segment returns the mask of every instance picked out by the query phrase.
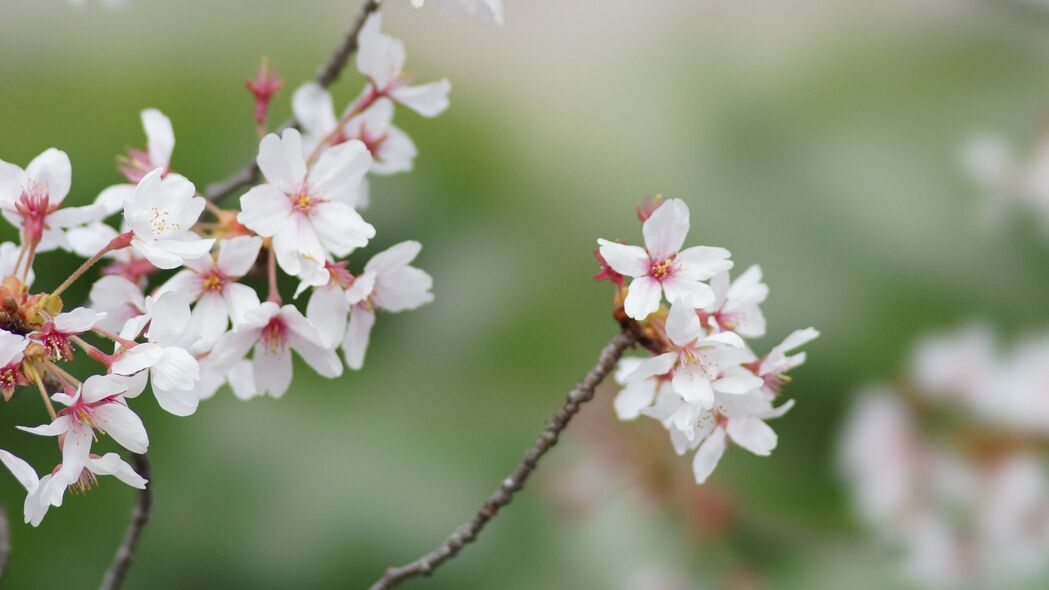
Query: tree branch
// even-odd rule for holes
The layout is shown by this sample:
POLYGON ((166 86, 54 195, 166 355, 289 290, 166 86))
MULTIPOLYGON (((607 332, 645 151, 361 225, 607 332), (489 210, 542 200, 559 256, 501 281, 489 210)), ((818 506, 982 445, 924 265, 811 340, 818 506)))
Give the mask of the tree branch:
POLYGON ((500 509, 510 503, 515 493, 521 490, 543 456, 558 442, 559 436, 583 404, 594 397, 596 388, 611 372, 625 350, 637 342, 637 335, 629 330, 620 333, 603 348, 597 362, 569 394, 561 407, 547 422, 541 435, 525 454, 523 459, 508 477, 502 481, 495 493, 488 498, 471 520, 458 527, 441 545, 412 562, 402 566, 389 568, 382 577, 371 586, 369 590, 388 590, 411 578, 429 575, 445 562, 456 556, 464 546, 474 541, 486 524, 497 515, 500 509))
MULTIPOLYGON (((369 16, 380 8, 381 0, 367 0, 362 6, 350 28, 325 64, 318 68, 313 79, 325 89, 336 81, 345 67, 350 57, 358 48, 358 37, 361 29, 369 16)), ((203 196, 210 201, 217 201, 238 189, 249 185, 257 181, 259 172, 254 157, 246 165, 223 180, 210 184, 206 187, 203 196)), ((292 117, 280 125, 276 131, 298 126, 296 119, 292 117)))
POLYGON ((148 480, 146 488, 139 491, 135 505, 122 543, 118 549, 101 585, 99 590, 117 590, 122 586, 133 563, 142 534, 149 518, 153 500, 153 483, 151 473, 151 466, 147 455, 131 453, 130 457, 132 465, 139 475, 148 480))

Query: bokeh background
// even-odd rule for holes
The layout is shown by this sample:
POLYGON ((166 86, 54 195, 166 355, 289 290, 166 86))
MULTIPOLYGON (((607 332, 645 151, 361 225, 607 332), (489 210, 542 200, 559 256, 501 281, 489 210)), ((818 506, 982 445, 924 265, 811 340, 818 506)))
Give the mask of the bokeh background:
MULTIPOLYGON (((781 443, 771 459, 730 452, 706 487, 691 484, 689 459, 676 457, 655 421, 617 424, 609 407, 616 388, 607 383, 527 489, 472 547, 417 589, 907 587, 853 517, 832 462, 843 416, 858 386, 897 374, 917 335, 977 316, 1011 333, 1049 325, 1049 246, 1029 219, 1014 219, 994 232, 980 228, 978 192, 960 169, 959 148, 972 133, 993 129, 1021 145, 1033 140, 1049 103, 1049 15, 1034 2, 919 0, 826 3, 819 0, 507 0, 505 27, 491 29, 387 0, 385 29, 408 43, 408 66, 421 80, 452 79, 452 108, 437 120, 398 114, 421 151, 412 174, 374 180, 368 218, 379 230, 371 252, 412 237, 425 244, 419 263, 435 276, 435 304, 379 321, 364 370, 330 382, 301 369, 285 399, 239 402, 225 389, 188 419, 173 418, 145 397, 136 407, 150 430, 156 505, 129 588, 364 588, 385 569, 430 549, 470 515, 505 475, 617 327, 610 318, 610 288, 593 281, 595 237, 640 239, 632 207, 648 192, 685 198, 693 212, 690 242, 731 248, 738 268, 760 262, 770 285, 768 347, 794 329, 814 325, 823 332, 787 392, 799 406, 775 425, 781 443)), ((253 155, 256 143, 244 80, 266 54, 289 83, 275 107, 276 119, 286 117, 291 88, 309 77, 358 10, 353 0, 135 1, 117 13, 92 2, 78 10, 63 0, 0 1, 0 158, 23 165, 48 146, 64 148, 74 161, 73 202, 86 203, 118 178, 112 158, 124 148, 144 143, 137 112, 155 106, 171 117, 177 137, 173 166, 200 185, 221 178, 253 155)), ((4 475, 0 497, 13 521, 13 551, 5 588, 95 587, 123 533, 134 493, 112 481, 52 512, 38 530, 19 524, 23 490, 4 475)), ((44 420, 36 396, 25 393, 1 408, 0 443, 42 468, 55 459, 53 443, 12 429, 44 420)), ((78 262, 52 253, 37 264, 38 287, 56 285, 78 262)), ((363 83, 351 70, 334 89, 337 100, 350 100, 363 83)))

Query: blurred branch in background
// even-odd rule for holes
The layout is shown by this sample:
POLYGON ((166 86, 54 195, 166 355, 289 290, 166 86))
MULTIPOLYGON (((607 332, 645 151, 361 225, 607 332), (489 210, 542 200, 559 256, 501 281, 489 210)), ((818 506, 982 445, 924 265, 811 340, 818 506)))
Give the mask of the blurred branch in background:
MULTIPOLYGON (((369 16, 380 8, 380 0, 368 0, 363 4, 352 25, 326 63, 316 71, 315 80, 320 86, 327 88, 337 80, 351 55, 357 50, 359 32, 369 16)), ((258 166, 253 158, 246 165, 223 180, 208 185, 202 195, 211 202, 220 200, 239 188, 249 185, 258 179, 258 166)), ((298 126, 298 122, 293 115, 274 131, 278 133, 285 129, 298 126)))
POLYGON ((570 393, 557 413, 548 420, 542 433, 511 474, 502 481, 496 492, 489 497, 471 520, 460 526, 438 547, 406 565, 389 568, 383 576, 371 586, 371 590, 388 590, 412 578, 429 575, 439 566, 456 556, 464 546, 474 541, 487 523, 496 516, 501 508, 510 503, 514 494, 523 488, 527 480, 537 467, 540 459, 558 442, 559 436, 582 405, 594 397, 596 388, 611 372, 625 350, 637 342, 637 337, 633 331, 625 330, 615 337, 602 349, 597 362, 570 393))
POLYGON ((101 585, 99 590, 116 590, 122 586, 133 563, 140 540, 149 518, 153 500, 152 490, 154 485, 151 472, 151 467, 148 457, 145 453, 141 454, 131 453, 130 457, 131 463, 137 473, 148 481, 147 486, 139 491, 134 509, 122 543, 118 549, 101 585))

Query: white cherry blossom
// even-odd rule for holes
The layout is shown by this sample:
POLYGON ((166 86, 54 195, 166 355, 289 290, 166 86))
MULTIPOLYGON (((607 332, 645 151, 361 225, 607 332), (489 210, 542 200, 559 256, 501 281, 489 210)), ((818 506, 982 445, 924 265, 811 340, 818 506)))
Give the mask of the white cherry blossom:
POLYGON ((213 245, 214 239, 202 239, 191 230, 205 208, 204 198, 195 196, 195 188, 191 182, 177 175, 163 176, 163 169, 157 168, 145 176, 138 184, 132 198, 125 201, 123 207, 125 221, 134 235, 130 246, 155 266, 162 269, 173 269, 183 264, 186 259, 198 258, 208 253, 213 245))
POLYGON ((132 148, 128 150, 128 155, 118 159, 118 169, 130 182, 111 186, 103 190, 94 202, 104 208, 107 216, 114 214, 122 209, 124 202, 134 197, 136 184, 147 174, 157 168, 162 169, 162 175, 167 176, 171 169, 171 159, 175 143, 175 137, 170 119, 157 109, 150 108, 142 111, 140 117, 147 139, 146 150, 132 148))
POLYGON ((382 15, 376 12, 369 17, 358 36, 359 48, 357 55, 357 66, 361 73, 368 77, 371 86, 366 92, 365 96, 384 96, 426 117, 434 117, 445 110, 449 103, 450 82, 446 79, 427 84, 412 86, 408 85, 409 79, 403 71, 406 54, 403 42, 381 32, 382 15))
POLYGON ((662 203, 643 224, 645 247, 626 245, 599 239, 600 254, 612 269, 625 276, 633 277, 624 305, 626 314, 633 319, 642 320, 659 308, 661 297, 665 295, 668 303, 688 297, 694 306, 702 308, 715 302, 715 292, 703 281, 732 267, 729 252, 723 248, 698 246, 681 250, 689 229, 689 209, 681 199, 671 199, 662 203))
POLYGON ((119 332, 128 320, 146 313, 145 298, 140 287, 123 276, 110 275, 102 277, 93 284, 89 294, 90 308, 96 311, 104 313, 105 317, 98 321, 98 326, 112 332, 119 332))
POLYGON ((762 273, 759 266, 753 265, 731 282, 728 271, 720 273, 711 278, 709 283, 715 294, 714 302, 702 309, 709 321, 720 330, 732 331, 745 338, 758 338, 764 336, 766 331, 766 320, 759 306, 767 299, 769 291, 768 286, 762 282, 762 273))
MULTIPOLYGON (((503 25, 503 0, 431 0, 446 14, 453 17, 466 14, 474 18, 481 26, 503 25)), ((411 0, 412 6, 419 8, 424 5, 425 0, 411 0)))
POLYGON ((242 210, 237 220, 262 237, 272 237, 278 264, 285 272, 315 285, 327 284, 329 276, 324 264, 329 255, 345 256, 357 248, 365 246, 375 234, 375 228, 363 220, 350 203, 354 203, 363 178, 371 164, 371 157, 363 142, 352 140, 324 150, 315 165, 308 169, 299 131, 288 128, 281 137, 271 133, 261 140, 257 162, 268 183, 254 187, 241 197, 242 210))

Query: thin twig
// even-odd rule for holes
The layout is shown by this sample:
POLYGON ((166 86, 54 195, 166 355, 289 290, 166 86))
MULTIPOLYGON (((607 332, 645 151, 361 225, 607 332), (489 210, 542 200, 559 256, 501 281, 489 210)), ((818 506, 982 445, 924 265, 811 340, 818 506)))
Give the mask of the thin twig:
POLYGON ((10 535, 10 527, 6 512, 6 505, 0 505, 0 580, 2 580, 6 574, 9 557, 12 549, 10 535))
POLYGON ((140 476, 149 481, 144 489, 140 490, 122 543, 118 549, 101 585, 99 590, 117 590, 122 586, 134 561, 139 543, 145 527, 148 521, 153 501, 151 467, 147 455, 131 453, 130 457, 132 466, 140 476))
MULTIPOLYGON (((350 57, 358 48, 358 37, 361 29, 369 16, 380 8, 381 0, 367 0, 362 6, 353 23, 326 63, 317 70, 314 79, 321 86, 327 88, 336 81, 345 67, 350 57)), ((225 179, 208 185, 202 194, 208 201, 217 201, 241 188, 256 182, 259 172, 254 158, 243 167, 225 179)), ((291 127, 298 127, 298 122, 292 117, 276 128, 277 133, 291 127)))
POLYGON ((371 586, 370 590, 388 590, 411 578, 430 575, 436 568, 457 555, 464 546, 474 541, 486 524, 497 515, 500 509, 511 502, 514 494, 522 489, 541 458, 558 442, 559 436, 583 404, 594 397, 596 388, 611 372, 625 350, 638 341, 634 332, 625 331, 620 333, 603 348, 597 362, 569 394, 560 409, 547 422, 541 435, 509 476, 502 481, 495 493, 488 498, 477 513, 467 522, 460 526, 438 547, 406 565, 389 568, 382 577, 371 586))

